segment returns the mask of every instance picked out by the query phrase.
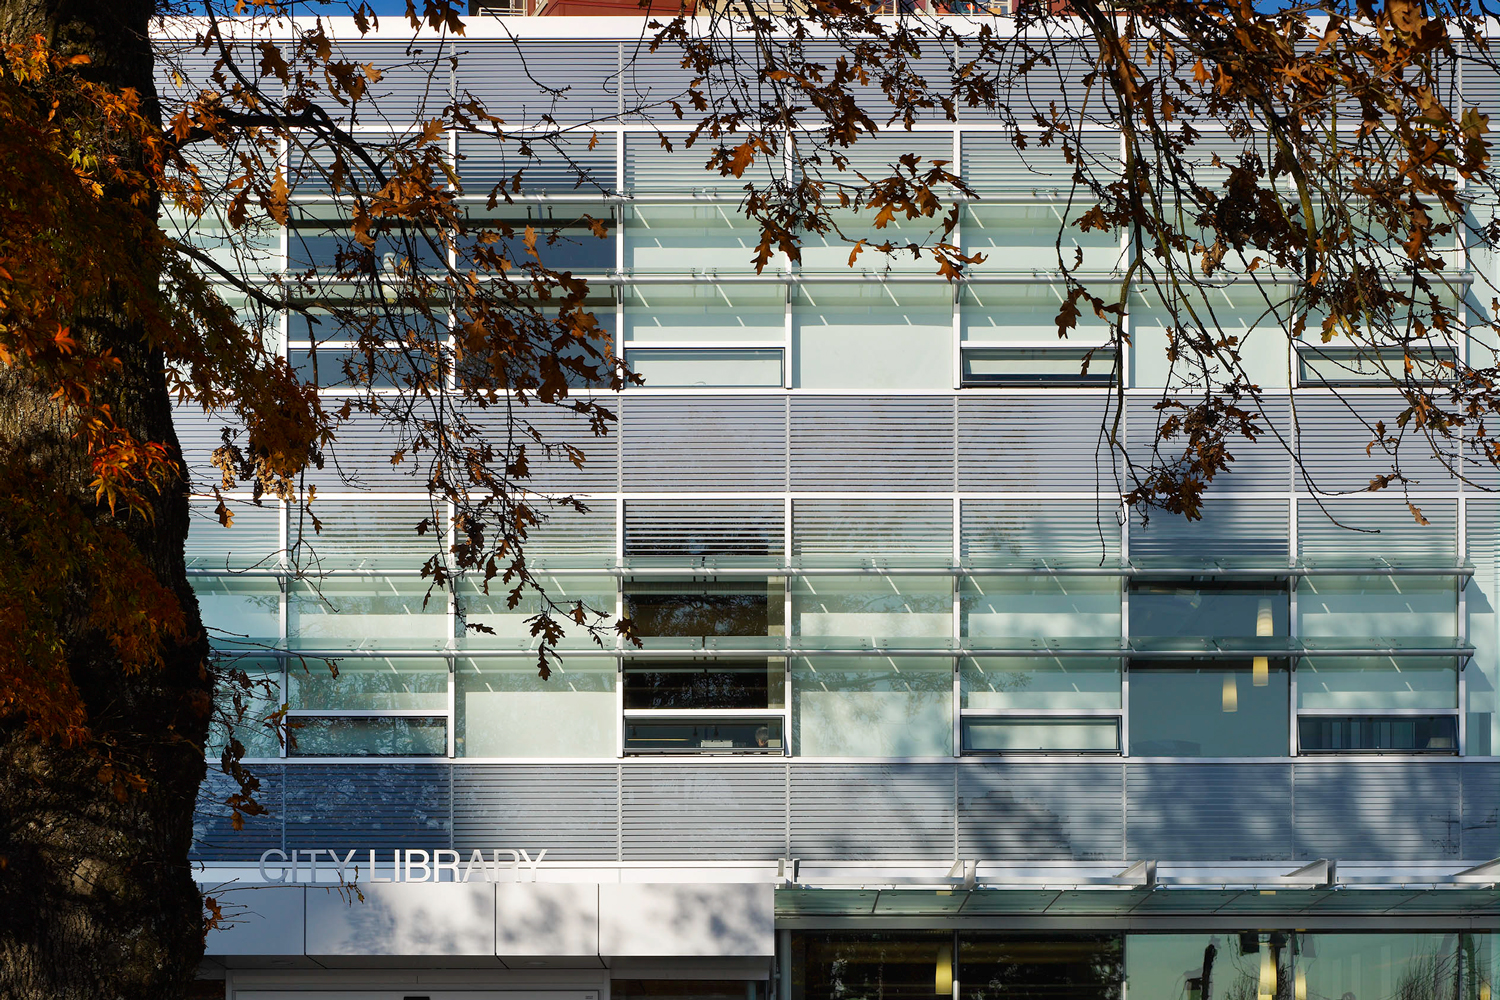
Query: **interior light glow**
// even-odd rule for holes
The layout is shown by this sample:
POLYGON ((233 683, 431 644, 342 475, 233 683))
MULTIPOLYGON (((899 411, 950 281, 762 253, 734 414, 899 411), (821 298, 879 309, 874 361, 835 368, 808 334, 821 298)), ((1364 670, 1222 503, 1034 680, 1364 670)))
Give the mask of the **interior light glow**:
POLYGON ((1237 713, 1238 703, 1237 683, 1233 671, 1224 675, 1222 694, 1222 709, 1224 713, 1237 713))
POLYGON ((953 989, 953 957, 951 945, 940 945, 937 951, 934 991, 937 995, 951 996, 953 989))

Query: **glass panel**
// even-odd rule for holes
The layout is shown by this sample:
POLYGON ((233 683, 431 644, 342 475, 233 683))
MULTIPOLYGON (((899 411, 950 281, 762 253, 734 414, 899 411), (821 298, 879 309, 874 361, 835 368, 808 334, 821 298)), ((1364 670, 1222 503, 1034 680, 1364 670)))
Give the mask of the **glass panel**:
POLYGON ((424 382, 431 378, 436 367, 432 356, 424 351, 414 350, 404 352, 394 349, 367 352, 344 346, 328 345, 315 349, 291 348, 288 353, 289 361, 301 381, 323 388, 367 387, 378 388, 410 387, 416 385, 420 373, 424 382))
POLYGON ((292 756, 446 756, 446 720, 439 718, 404 718, 386 717, 342 718, 303 718, 296 720, 297 727, 293 733, 294 745, 287 751, 292 756))
MULTIPOLYGON (((917 271, 935 275, 937 267, 928 253, 915 258, 910 251, 899 249, 912 244, 931 245, 941 234, 941 212, 934 218, 905 219, 898 213, 885 227, 877 228, 874 223, 876 212, 869 210, 832 209, 826 216, 834 225, 825 233, 801 232, 801 272, 850 273, 893 271, 917 271), (851 264, 851 256, 859 240, 865 240, 865 245, 851 264), (887 244, 894 248, 890 254, 874 248, 887 244)), ((837 177, 840 183, 860 183, 853 174, 825 170, 825 177, 837 177)), ((873 177, 886 177, 890 168, 883 164, 874 168, 873 177)), ((903 142, 910 142, 912 137, 902 136, 903 142)))
POLYGON ((1123 973, 1123 940, 1115 934, 1035 935, 986 933, 963 933, 959 934, 959 1000, 1114 1000, 1120 996, 1123 973))
POLYGON ((965 209, 961 231, 965 253, 983 253, 986 259, 974 268, 984 271, 1056 271, 1061 263, 1074 270, 1097 271, 1114 269, 1121 260, 1120 233, 1094 229, 1084 232, 1075 223, 1088 209, 1081 205, 1013 204, 1009 205, 971 205, 965 209), (1082 251, 1082 265, 1077 258, 1082 251))
MULTIPOLYGON (((1289 935, 1282 933, 1228 933, 1208 934, 1131 934, 1126 937, 1127 994, 1133 1000, 1247 1000, 1254 997, 1274 997, 1279 1000, 1294 996, 1288 989, 1292 958, 1289 935)), ((1358 994, 1362 998, 1385 1000, 1388 994, 1358 994)), ((1315 995, 1321 1000, 1338 1000, 1340 993, 1315 995)), ((1311 995, 1297 989, 1294 1000, 1307 1000, 1311 995)))
POLYGON ((1071 710, 1119 709, 1121 704, 1121 670, 1119 660, 1083 658, 1021 657, 996 657, 992 658, 964 658, 961 662, 961 685, 962 707, 972 709, 1071 710))
POLYGON ((934 1000, 935 996, 951 997, 954 978, 954 960, 951 931, 878 931, 870 932, 792 932, 792 1000, 934 1000))
MULTIPOLYGON (((530 620, 543 610, 542 599, 533 591, 524 591, 520 602, 513 608, 508 606, 510 587, 497 577, 489 582, 489 594, 484 593, 482 581, 472 577, 464 577, 456 585, 462 617, 459 631, 468 647, 499 647, 532 646, 536 641, 531 632, 530 620), (476 625, 492 630, 488 633, 466 627, 476 625)), ((565 609, 581 601, 587 612, 596 611, 614 617, 616 597, 616 582, 610 577, 544 576, 538 578, 552 600, 565 609)), ((569 630, 560 644, 565 647, 593 647, 594 643, 583 628, 564 621, 569 630)), ((528 545, 528 557, 535 550, 528 545)))
POLYGON ((1298 958, 1299 992, 1305 976, 1305 996, 1313 997, 1399 998, 1403 1000, 1454 1000, 1454 988, 1458 974, 1458 934, 1405 932, 1392 934, 1303 934, 1298 958))
POLYGON ((295 223, 287 232, 288 268, 293 271, 319 270, 325 274, 342 274, 368 278, 370 255, 382 271, 390 274, 414 261, 422 270, 435 270, 444 264, 444 256, 435 236, 431 240, 415 227, 390 231, 372 230, 374 248, 367 248, 340 222, 306 222, 295 223))
POLYGON ((934 345, 948 345, 952 341, 953 314, 949 288, 940 287, 941 296, 921 297, 917 289, 903 285, 898 302, 888 286, 877 284, 801 286, 793 310, 792 385, 799 388, 925 388, 948 391, 952 385, 952 361, 947 349, 934 350, 934 345))
POLYGON ((1136 579, 1130 585, 1130 633, 1133 637, 1268 637, 1288 635, 1289 603, 1286 587, 1279 583, 1224 582, 1211 580, 1177 581, 1136 579))
POLYGON ((1452 709, 1457 707, 1457 668, 1455 662, 1437 658, 1329 658, 1303 659, 1298 666, 1298 707, 1311 709, 1452 709))
POLYGON ((1375 716, 1357 717, 1303 716, 1298 719, 1299 745, 1302 752, 1427 752, 1453 754, 1457 752, 1457 717, 1450 715, 1437 716, 1375 716))
MULTIPOLYGON (((307 511, 294 507, 289 511, 289 536, 293 557, 299 565, 324 569, 373 568, 383 566, 408 570, 419 569, 428 558, 447 552, 445 505, 427 502, 318 500, 307 511), (315 528, 313 515, 319 520, 315 528)), ((444 603, 445 596, 439 591, 434 599, 444 603)))
POLYGON ((1449 577, 1373 576, 1308 576, 1298 583, 1299 635, 1311 638, 1328 637, 1352 638, 1367 637, 1455 637, 1457 621, 1457 593, 1454 579, 1449 577))
MULTIPOLYGON (((976 284, 963 287, 960 294, 961 340, 966 343, 1027 343, 1052 346, 1058 344, 1057 316, 1061 308, 1065 290, 1062 285, 1038 282, 1024 285, 992 285, 976 284)), ((1108 325, 1086 307, 1081 307, 1076 327, 1070 337, 1074 342, 1092 344, 1108 340, 1108 325)))
POLYGON ((628 980, 614 979, 610 985, 611 1000, 766 1000, 768 982, 755 980, 737 981, 670 980, 628 980))
POLYGON ((1451 349, 1425 349, 1416 346, 1409 352, 1396 348, 1386 350, 1371 348, 1342 348, 1317 345, 1299 345, 1299 381, 1301 385, 1354 386, 1377 384, 1403 383, 1408 376, 1406 366, 1411 365, 1411 377, 1419 382, 1431 383, 1452 382, 1455 377, 1455 356, 1451 349))
MULTIPOLYGON (((651 205, 634 207, 627 218, 624 253, 626 266, 637 273, 699 273, 713 271, 754 273, 757 250, 761 235, 759 227, 751 223, 732 206, 688 205, 651 205)), ((774 250, 766 265, 766 270, 779 270, 782 265, 782 255, 774 250)))
POLYGON ((742 661, 724 660, 689 662, 628 661, 624 670, 624 705, 625 709, 766 709, 783 707, 785 661, 780 658, 742 661))
POLYGON ((211 499, 198 499, 191 502, 188 539, 184 550, 189 567, 216 569, 270 566, 282 547, 280 536, 280 504, 274 500, 265 500, 262 505, 225 500, 233 519, 229 527, 223 527, 214 511, 217 503, 211 499))
POLYGON ((783 384, 782 349, 679 348, 675 349, 634 349, 626 351, 626 362, 631 371, 643 377, 646 386, 710 387, 779 387, 783 384))
POLYGON ((218 759, 231 735, 243 744, 245 758, 278 757, 280 752, 275 723, 267 723, 268 717, 279 709, 281 704, 281 667, 277 660, 246 657, 227 657, 216 665, 221 672, 215 688, 215 716, 211 723, 207 746, 209 760, 218 759), (238 670, 246 676, 243 682, 224 675, 238 670))
POLYGON ((1101 752, 1116 753, 1119 749, 1118 722, 1112 719, 1057 719, 974 718, 962 720, 964 752, 1101 752))
POLYGON ((785 293, 781 286, 691 284, 635 286, 624 293, 624 340, 628 343, 783 343, 785 338, 785 293))
POLYGON ((491 241, 484 243, 489 252, 518 263, 540 260, 542 265, 561 271, 601 272, 614 270, 616 263, 615 225, 611 208, 603 205, 546 207, 544 217, 478 218, 471 220, 466 240, 460 240, 458 258, 460 269, 466 268, 479 244, 482 231, 491 234, 491 241), (526 248, 526 230, 529 224, 534 229, 535 257, 526 248), (508 225, 514 235, 501 235, 503 225, 508 225))
POLYGON ((629 580, 624 585, 625 612, 641 637, 691 638, 716 636, 729 637, 764 637, 782 634, 784 607, 781 584, 752 579, 743 581, 629 580))
POLYGON ((1069 637, 1120 637, 1121 585, 1116 577, 1037 576, 964 577, 961 581, 962 635, 972 637, 1064 638, 1069 637))
POLYGON ((387 639, 407 643, 418 641, 444 641, 449 637, 448 592, 423 579, 386 578, 326 579, 316 586, 303 582, 294 583, 288 599, 289 634, 298 640, 372 640, 387 639))
POLYGON ((1115 352, 1109 348, 1094 350, 1086 348, 965 348, 962 353, 963 370, 962 377, 964 386, 1062 386, 1066 387, 1107 386, 1113 384, 1115 373, 1115 352))
POLYGON ((645 720, 626 720, 624 745, 627 752, 687 752, 739 750, 781 753, 783 745, 783 720, 779 718, 755 719, 710 719, 687 721, 645 720))
POLYGON ((804 638, 798 644, 807 646, 863 644, 884 646, 891 640, 905 640, 904 645, 937 645, 920 641, 924 639, 949 639, 952 635, 952 582, 946 577, 870 576, 822 576, 794 578, 792 585, 793 634, 804 638))
POLYGON ((280 584, 276 579, 263 577, 215 577, 193 576, 190 581, 198 602, 202 619, 211 640, 243 638, 277 641, 281 634, 280 601, 280 584))
POLYGON ((458 757, 609 757, 615 754, 617 713, 615 664, 612 660, 579 658, 552 664, 550 679, 542 680, 532 659, 464 659, 456 661, 456 712, 455 750, 458 757))
POLYGON ((947 756, 952 754, 952 662, 946 658, 826 657, 794 659, 792 666, 793 710, 797 754, 804 756, 896 757, 947 756))
POLYGON ((288 666, 288 704, 295 709, 351 710, 356 709, 387 710, 418 709, 445 711, 447 706, 448 672, 446 660, 430 658, 345 657, 337 662, 337 675, 320 659, 292 660, 288 666))
POLYGON ((1265 669, 1246 666, 1154 666, 1141 661, 1131 665, 1129 706, 1130 753, 1135 756, 1231 757, 1238 756, 1285 757, 1288 753, 1288 672, 1278 660, 1265 669))

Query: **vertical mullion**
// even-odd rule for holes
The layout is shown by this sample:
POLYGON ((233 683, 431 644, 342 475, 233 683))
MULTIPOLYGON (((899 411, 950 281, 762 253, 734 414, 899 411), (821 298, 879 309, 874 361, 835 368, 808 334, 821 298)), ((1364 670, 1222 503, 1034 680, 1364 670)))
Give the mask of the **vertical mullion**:
MULTIPOLYGON (((616 757, 623 758, 625 728, 623 700, 623 679, 624 657, 616 657, 616 716, 617 726, 616 757)), ((616 566, 623 567, 623 541, 624 535, 625 501, 622 494, 617 494, 615 502, 616 515, 614 549, 614 562, 616 566)), ((624 618, 623 589, 624 575, 616 575, 615 615, 617 620, 624 618)), ((616 648, 623 648, 623 638, 616 637, 616 648)))
MULTIPOLYGON (((952 756, 962 757, 962 724, 961 657, 955 654, 952 661, 952 756)), ((956 653, 962 647, 961 576, 956 572, 952 578, 951 594, 952 604, 952 634, 956 653)), ((961 500, 955 495, 952 507, 952 565, 957 568, 961 563, 961 500)))
MULTIPOLYGON (((783 757, 793 756, 793 727, 792 723, 793 687, 793 659, 787 655, 785 662, 783 681, 783 716, 783 757)), ((788 575, 784 577, 783 592, 783 644, 788 650, 791 646, 793 603, 792 587, 794 577, 788 575)), ((784 560, 790 565, 793 549, 793 521, 794 505, 789 491, 784 498, 784 560)))

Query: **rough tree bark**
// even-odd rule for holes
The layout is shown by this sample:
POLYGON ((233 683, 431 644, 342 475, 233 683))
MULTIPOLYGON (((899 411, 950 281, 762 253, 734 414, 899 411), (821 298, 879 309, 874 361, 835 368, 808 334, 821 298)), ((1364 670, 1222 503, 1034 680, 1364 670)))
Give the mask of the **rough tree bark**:
MULTIPOLYGON (((202 952, 202 903, 188 864, 195 796, 206 769, 202 752, 213 688, 203 665, 207 648, 183 562, 188 510, 184 486, 149 497, 155 517, 101 509, 93 494, 89 459, 71 421, 42 385, 13 369, 0 370, 0 464, 19 459, 38 485, 56 487, 56 499, 125 531, 157 578, 179 598, 187 619, 187 639, 162 650, 163 668, 134 674, 124 670, 105 638, 84 626, 87 582, 70 583, 66 621, 71 675, 83 697, 92 743, 69 747, 40 742, 16 724, 0 724, 0 996, 8 998, 167 998, 186 992, 202 952), (110 777, 106 766, 144 779, 144 786, 110 777)), ((61 54, 89 56, 88 76, 113 87, 134 87, 155 109, 149 24, 151 0, 0 0, 0 40, 44 36, 61 54)), ((143 441, 159 441, 177 451, 161 354, 144 348, 140 330, 119 317, 119 290, 74 319, 73 336, 109 347, 122 363, 118 379, 105 390, 119 424, 143 441)), ((0 522, 0 545, 9 545, 12 527, 0 522)))

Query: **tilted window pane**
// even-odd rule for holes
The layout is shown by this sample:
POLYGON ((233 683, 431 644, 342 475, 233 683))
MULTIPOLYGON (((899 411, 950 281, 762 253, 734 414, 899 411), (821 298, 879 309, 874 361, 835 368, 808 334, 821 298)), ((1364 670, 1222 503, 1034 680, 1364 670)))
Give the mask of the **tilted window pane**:
POLYGON ((1130 673, 1129 713, 1130 753, 1134 756, 1233 757, 1238 756, 1285 757, 1288 752, 1288 672, 1279 660, 1263 671, 1252 666, 1152 666, 1142 661, 1132 665, 1130 673))
POLYGON ((355 579, 333 578, 316 583, 295 582, 288 599, 289 636, 306 646, 325 640, 337 640, 340 645, 351 640, 389 640, 400 643, 445 641, 449 637, 448 592, 422 579, 384 577, 355 579))
POLYGON ((311 756, 446 756, 446 720, 440 718, 358 717, 332 718, 300 718, 293 732, 293 743, 289 748, 289 755, 302 757, 311 756))
POLYGON ((1457 754, 1457 719, 1455 715, 1431 716, 1302 716, 1298 721, 1299 747, 1303 753, 1330 752, 1421 752, 1457 754))
POLYGON ((1455 637, 1457 625, 1457 590, 1452 577, 1373 576, 1313 576, 1305 578, 1298 584, 1299 635, 1311 638, 1332 637, 1455 637))
POLYGON ((994 657, 990 658, 964 658, 961 662, 962 707, 980 709, 1033 710, 1076 710, 1119 709, 1121 702, 1121 669, 1119 660, 1083 658, 994 657))
POLYGON ((280 583, 272 578, 239 576, 223 577, 194 576, 190 579, 210 641, 232 641, 238 638, 277 640, 280 635, 280 583))
POLYGON ((963 749, 965 753, 1098 752, 1116 753, 1119 749, 1118 721, 1111 719, 1060 719, 974 718, 963 720, 963 749))
POLYGON ((1082 230, 1075 223, 1088 210, 1087 206, 1059 204, 971 205, 965 209, 961 231, 966 254, 984 254, 985 260, 973 266, 976 271, 1056 271, 1064 264, 1069 270, 1107 271, 1117 267, 1122 260, 1121 241, 1119 232, 1096 229, 1082 230))
POLYGON ((783 384, 782 349, 679 348, 675 349, 634 349, 626 351, 626 362, 631 371, 645 379, 645 386, 689 387, 778 387, 783 384))
POLYGON ((1457 707, 1457 668, 1455 662, 1441 659, 1380 657, 1376 658, 1307 658, 1298 663, 1298 708, 1317 709, 1452 709, 1457 707))
POLYGON ((1117 577, 1023 576, 964 577, 960 585, 963 635, 971 637, 1120 637, 1121 587, 1117 577))
POLYGON ((797 755, 893 757, 944 756, 952 754, 952 663, 948 658, 839 657, 801 658, 792 663, 794 746, 797 755))
POLYGON ((783 747, 783 720, 779 718, 715 718, 689 721, 631 719, 626 721, 624 749, 628 752, 685 752, 744 751, 780 754, 783 747))
POLYGON ((851 642, 881 645, 892 639, 907 645, 922 645, 921 639, 947 639, 952 636, 952 582, 948 577, 850 576, 807 576, 792 580, 793 634, 804 638, 798 644, 835 646, 851 642))
POLYGON ((606 757, 614 755, 617 721, 615 664, 612 660, 579 658, 553 664, 550 678, 541 680, 534 659, 460 659, 456 662, 456 711, 455 747, 457 756, 482 757, 606 757))
MULTIPOLYGON (((760 230, 730 205, 649 205, 632 208, 626 222, 625 265, 636 273, 755 272, 760 230)), ((782 267, 782 256, 774 247, 765 268, 773 271, 782 267)))
MULTIPOLYGON (((538 641, 532 634, 531 620, 543 611, 543 599, 533 591, 523 591, 521 601, 513 608, 509 606, 509 596, 513 585, 505 583, 498 577, 489 581, 489 593, 484 593, 482 579, 465 576, 455 586, 462 618, 458 626, 460 636, 469 647, 497 647, 530 646, 538 641), (481 631, 470 625, 489 630, 481 631)), ((564 610, 553 613, 568 629, 560 645, 586 648, 596 645, 583 627, 562 618, 579 601, 584 605, 586 617, 591 611, 614 617, 616 596, 615 581, 609 577, 541 576, 537 579, 546 589, 547 596, 564 610)))
POLYGON ((1288 635, 1289 599, 1285 584, 1279 582, 1257 583, 1223 582, 1206 579, 1191 581, 1137 579, 1130 584, 1130 636, 1191 637, 1272 637, 1288 635))
POLYGON ((1409 377, 1421 384, 1430 385, 1454 381, 1455 377, 1455 357, 1452 349, 1415 347, 1408 352, 1398 347, 1389 349, 1337 347, 1308 343, 1298 346, 1300 384, 1304 386, 1355 386, 1400 383, 1409 377))
POLYGON ((1118 1000, 1124 972, 1123 941, 1119 935, 1107 933, 1079 934, 1033 934, 965 932, 959 934, 960 985, 959 1000, 1118 1000))
MULTIPOLYGON (((1352 995, 1358 998, 1410 997, 1425 1000, 1454 1000, 1452 988, 1459 970, 1459 935, 1450 933, 1404 931, 1400 933, 1339 934, 1313 933, 1301 935, 1297 966, 1305 977, 1307 996, 1337 998, 1352 995)), ((1478 997, 1478 983, 1466 998, 1478 997)))
POLYGON ((779 658, 749 660, 723 660, 687 662, 628 660, 624 670, 624 706, 627 710, 678 709, 698 710, 779 708, 783 706, 785 661, 779 658))
POLYGON ((447 706, 448 670, 446 660, 420 657, 346 657, 337 661, 337 676, 322 659, 289 660, 287 675, 289 705, 294 709, 352 710, 357 709, 386 710, 417 709, 444 711, 447 706))

